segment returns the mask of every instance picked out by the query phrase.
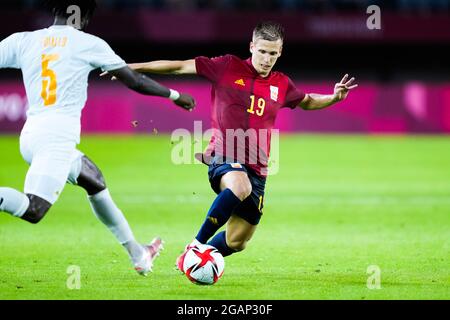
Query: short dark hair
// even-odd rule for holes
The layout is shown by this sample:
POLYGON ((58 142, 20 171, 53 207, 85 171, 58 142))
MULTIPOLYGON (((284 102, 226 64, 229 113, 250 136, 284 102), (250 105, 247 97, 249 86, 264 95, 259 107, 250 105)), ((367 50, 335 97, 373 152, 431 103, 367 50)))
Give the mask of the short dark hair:
POLYGON ((284 40, 284 36, 285 34, 284 29, 282 25, 276 22, 270 21, 263 21, 265 22, 261 22, 254 28, 253 33, 253 38, 259 38, 270 41, 275 41, 279 39, 284 40))
POLYGON ((44 0, 44 7, 52 11, 55 16, 64 17, 68 18, 72 14, 67 12, 68 7, 75 5, 79 7, 81 11, 81 15, 84 17, 88 16, 92 16, 97 6, 96 0, 44 0))

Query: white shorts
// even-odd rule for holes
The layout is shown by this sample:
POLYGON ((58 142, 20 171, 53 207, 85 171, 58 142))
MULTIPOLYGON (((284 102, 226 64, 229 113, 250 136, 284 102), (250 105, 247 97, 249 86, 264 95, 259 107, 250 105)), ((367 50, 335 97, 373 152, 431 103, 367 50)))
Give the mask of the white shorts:
POLYGON ((32 194, 40 197, 53 204, 55 203, 63 190, 66 182, 76 184, 81 170, 81 160, 83 153, 76 149, 77 141, 49 133, 23 130, 20 139, 20 150, 23 158, 30 166, 26 176, 24 190, 25 194, 32 194))

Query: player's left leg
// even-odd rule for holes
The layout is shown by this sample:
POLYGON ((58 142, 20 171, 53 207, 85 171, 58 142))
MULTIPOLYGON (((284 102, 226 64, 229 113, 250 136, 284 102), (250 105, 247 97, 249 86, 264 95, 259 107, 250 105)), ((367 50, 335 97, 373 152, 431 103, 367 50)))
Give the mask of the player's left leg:
POLYGON ((201 243, 205 243, 229 220, 234 209, 238 206, 248 197, 251 192, 251 185, 246 171, 235 171, 229 164, 224 164, 227 168, 223 171, 227 171, 220 177, 220 192, 212 204, 204 221, 195 239, 201 243))
POLYGON ((150 245, 142 245, 137 242, 129 225, 121 210, 117 206, 113 200, 107 187, 103 174, 93 161, 77 150, 77 154, 74 157, 71 172, 68 179, 70 183, 75 184, 81 187, 87 192, 89 201, 92 209, 96 217, 111 231, 118 241, 127 251, 134 265, 137 272, 142 275, 146 275, 152 268, 153 259, 160 254, 159 253, 162 248, 162 242, 160 238, 155 238, 150 245))
POLYGON ((223 256, 227 256, 245 249, 248 243, 256 230, 262 216, 264 194, 265 190, 265 179, 256 175, 253 171, 249 170, 247 174, 252 186, 251 194, 238 206, 234 210, 232 215, 228 221, 226 226, 226 230, 216 234, 208 244, 217 248, 223 256))
POLYGON ((219 233, 211 240, 208 244, 213 246, 218 249, 221 254, 225 257, 237 252, 244 250, 252 237, 257 228, 257 225, 250 224, 249 222, 242 218, 236 215, 232 215, 227 223, 226 230, 219 233))
POLYGON ((248 177, 246 168, 240 164, 230 161, 225 161, 220 157, 214 157, 209 165, 208 174, 212 189, 218 194, 207 213, 206 217, 197 234, 191 243, 186 246, 184 252, 176 259, 176 268, 182 272, 182 267, 185 255, 190 248, 206 243, 222 226, 226 224, 232 214, 234 209, 238 206, 251 194, 252 190, 251 182, 248 177))
POLYGON ((243 251, 246 248, 247 244, 251 239, 257 228, 257 225, 253 225, 248 222, 244 219, 234 214, 230 219, 227 224, 226 231, 226 243, 229 248, 235 252, 243 251))

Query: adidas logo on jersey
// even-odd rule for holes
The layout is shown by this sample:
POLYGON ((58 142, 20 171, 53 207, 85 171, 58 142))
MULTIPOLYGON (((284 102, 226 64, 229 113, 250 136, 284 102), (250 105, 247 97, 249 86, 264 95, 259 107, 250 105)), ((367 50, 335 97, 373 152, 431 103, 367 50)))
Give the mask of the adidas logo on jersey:
POLYGON ((243 79, 242 78, 237 80, 233 83, 240 85, 241 86, 245 86, 245 83, 243 79))

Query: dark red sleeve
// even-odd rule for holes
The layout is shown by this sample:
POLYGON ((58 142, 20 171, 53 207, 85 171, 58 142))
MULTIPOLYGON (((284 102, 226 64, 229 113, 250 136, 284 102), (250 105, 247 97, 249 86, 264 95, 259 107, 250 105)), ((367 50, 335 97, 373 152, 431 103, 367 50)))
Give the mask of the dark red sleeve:
POLYGON ((288 108, 295 109, 304 98, 305 97, 305 93, 299 90, 295 85, 289 77, 288 79, 288 83, 285 100, 283 107, 284 108, 288 108))
POLYGON ((197 74, 204 77, 212 82, 217 82, 220 78, 223 73, 226 69, 228 64, 231 59, 231 55, 219 56, 221 57, 210 58, 202 56, 195 58, 195 62, 196 66, 197 74))

